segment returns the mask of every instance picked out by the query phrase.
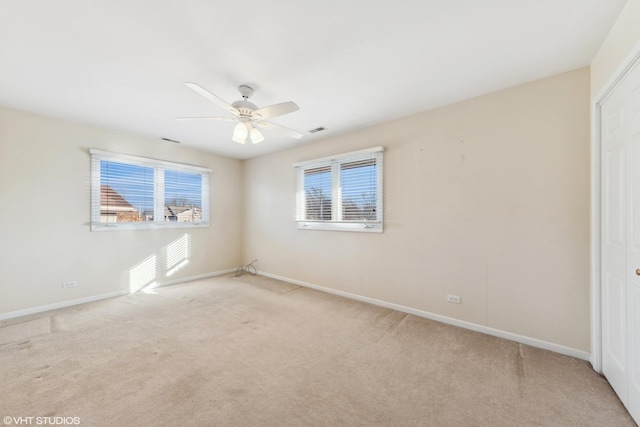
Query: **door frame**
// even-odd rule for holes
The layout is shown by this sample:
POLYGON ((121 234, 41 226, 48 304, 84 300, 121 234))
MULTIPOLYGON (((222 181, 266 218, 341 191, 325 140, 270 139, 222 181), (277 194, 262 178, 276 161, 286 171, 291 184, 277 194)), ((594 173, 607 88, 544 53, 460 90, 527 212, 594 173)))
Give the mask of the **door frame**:
POLYGON ((640 63, 640 43, 638 43, 620 64, 604 86, 596 96, 592 98, 591 107, 591 197, 590 215, 591 219, 590 242, 590 284, 591 306, 591 347, 590 362, 595 371, 602 374, 602 323, 601 268, 601 230, 600 226, 601 216, 601 140, 600 136, 601 124, 601 109, 603 104, 636 64, 640 63))

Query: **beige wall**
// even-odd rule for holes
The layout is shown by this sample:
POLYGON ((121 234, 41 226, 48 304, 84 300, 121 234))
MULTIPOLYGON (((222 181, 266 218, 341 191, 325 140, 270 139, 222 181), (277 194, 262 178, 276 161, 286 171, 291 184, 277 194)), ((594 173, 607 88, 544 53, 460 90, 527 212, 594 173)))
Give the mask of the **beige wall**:
POLYGON ((613 74, 634 48, 640 47, 640 0, 628 0, 628 2, 593 60, 591 66, 591 90, 592 96, 597 96, 604 88, 611 78, 613 74))
POLYGON ((227 159, 153 139, 143 138, 0 108, 0 233, 3 243, 0 247, 0 314, 129 289, 133 277, 146 270, 145 261, 155 258, 158 264, 150 274, 161 282, 235 267, 256 257, 263 271, 532 337, 582 350, 588 350, 588 121, 589 71, 582 69, 338 137, 243 162, 227 159), (89 232, 89 147, 199 165, 212 168, 212 226, 208 228, 106 232, 89 232), (295 183, 294 162, 378 145, 385 145, 385 233, 375 234, 297 230, 294 223, 295 183), (185 268, 168 278, 163 261, 168 246, 189 234, 190 262, 185 268), (447 293, 461 295, 463 303, 457 306, 444 301, 447 293), (78 288, 62 289, 62 281, 78 280, 78 288))
POLYGON ((582 69, 338 137, 243 162, 227 159, 167 143, 0 108, 0 278, 0 314, 128 289, 144 262, 156 256, 157 266, 152 275, 161 282, 226 269, 257 257, 263 271, 443 315, 579 349, 589 350, 588 270, 588 98, 599 93, 623 61, 640 42, 640 0, 629 0, 588 70, 582 69), (105 232, 89 232, 89 147, 212 167, 212 224, 210 228, 105 232), (374 146, 385 145, 385 234, 375 234, 296 230, 293 220, 295 207, 293 162, 374 146), (190 264, 169 278, 162 258, 173 241, 183 242, 187 233, 190 247, 190 264), (462 295, 462 305, 444 302, 446 293, 462 295), (77 280, 78 288, 62 289, 62 281, 77 280))
POLYGON ((15 311, 124 290, 141 278, 165 281, 227 269, 239 265, 242 199, 240 195, 242 178, 242 163, 154 139, 137 137, 47 118, 7 109, 0 109, 0 304, 0 315, 15 311), (90 168, 89 147, 198 165, 212 168, 211 227, 207 228, 98 232, 89 231, 90 209, 90 168), (179 241, 178 250, 182 252, 187 239, 190 246, 190 257, 188 265, 170 277, 166 277, 166 252, 172 241, 179 241), (62 289, 62 281, 76 280, 79 287, 62 289), (151 268, 155 256, 156 269, 151 268))
POLYGON ((266 272, 462 320, 586 351, 589 343, 589 70, 582 69, 333 138, 245 161, 245 222, 244 259, 259 259, 259 269, 266 272), (379 145, 385 146, 385 230, 382 234, 297 230, 294 223, 295 197, 295 173, 291 163, 379 145), (446 303, 446 294, 461 295, 462 305, 446 303))

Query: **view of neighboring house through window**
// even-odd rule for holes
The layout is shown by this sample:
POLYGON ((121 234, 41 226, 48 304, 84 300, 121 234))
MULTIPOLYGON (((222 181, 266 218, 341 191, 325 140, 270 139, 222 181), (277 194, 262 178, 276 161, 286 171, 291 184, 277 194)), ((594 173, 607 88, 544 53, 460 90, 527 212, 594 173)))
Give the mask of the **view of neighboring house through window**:
POLYGON ((105 152, 91 149, 92 163, 92 230, 150 228, 160 226, 182 227, 187 226, 208 226, 209 181, 210 171, 206 168, 138 157, 105 152))
POLYGON ((297 169, 298 179, 296 220, 300 229, 316 229, 362 231, 382 231, 382 170, 383 150, 381 146, 376 148, 298 163, 294 165, 297 169))
POLYGON ((153 220, 154 198, 154 167, 129 164, 106 160, 100 160, 100 222, 120 223, 125 222, 136 222, 153 220))
POLYGON ((197 173, 182 172, 175 170, 164 170, 164 221, 189 222, 200 222, 202 219, 202 175, 197 173))

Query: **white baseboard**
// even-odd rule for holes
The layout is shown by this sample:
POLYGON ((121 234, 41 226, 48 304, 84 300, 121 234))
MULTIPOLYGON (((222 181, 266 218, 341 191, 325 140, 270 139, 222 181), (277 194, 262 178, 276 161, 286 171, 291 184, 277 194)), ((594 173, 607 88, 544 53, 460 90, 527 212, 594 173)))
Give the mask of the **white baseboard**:
MULTIPOLYGON (((0 321, 48 311, 82 304, 125 295, 132 293, 127 289, 76 299, 63 301, 56 303, 33 307, 5 313, 0 313, 0 321)), ((169 281, 156 283, 156 287, 168 286, 203 279, 235 272, 237 268, 231 268, 214 272, 197 275, 169 281)))
POLYGON ((19 310, 0 314, 0 321, 24 316, 71 306, 82 304, 115 297, 125 295, 130 292, 127 290, 121 290, 77 299, 63 301, 55 303, 19 310))
POLYGON ((321 286, 298 280, 261 271, 257 274, 264 276, 302 286, 360 301, 414 315, 486 334, 528 345, 534 347, 552 351, 561 354, 577 358, 586 361, 590 361, 590 353, 588 352, 557 344, 477 324, 449 317, 436 314, 413 308, 355 294, 321 286))

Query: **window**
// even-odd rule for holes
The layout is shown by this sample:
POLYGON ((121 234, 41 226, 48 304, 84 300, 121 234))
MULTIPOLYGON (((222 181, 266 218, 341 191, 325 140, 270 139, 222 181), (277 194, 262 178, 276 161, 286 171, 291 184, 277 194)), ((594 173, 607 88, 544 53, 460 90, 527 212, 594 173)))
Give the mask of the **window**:
POLYGON ((108 152, 91 149, 92 177, 92 215, 91 230, 142 229, 147 228, 209 226, 209 190, 210 170, 200 167, 108 152))
POLYGON ((379 232, 383 231, 383 184, 383 147, 375 148, 293 164, 297 171, 297 191, 296 220, 299 229, 313 229, 379 232))

